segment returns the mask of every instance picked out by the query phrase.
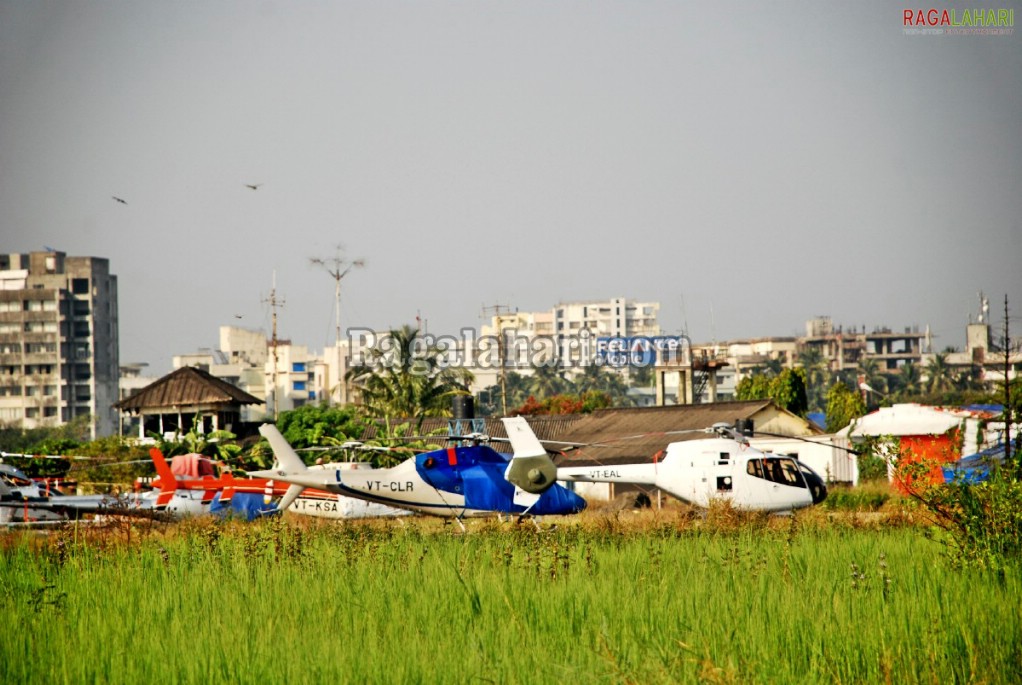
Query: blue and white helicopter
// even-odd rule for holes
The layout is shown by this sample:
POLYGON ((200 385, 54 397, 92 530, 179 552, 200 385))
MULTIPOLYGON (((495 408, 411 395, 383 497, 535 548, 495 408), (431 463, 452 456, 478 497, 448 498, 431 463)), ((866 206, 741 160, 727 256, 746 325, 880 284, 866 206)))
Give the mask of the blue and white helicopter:
POLYGON ((439 449, 417 455, 392 468, 349 470, 338 468, 308 468, 274 425, 265 424, 258 430, 269 442, 276 459, 273 469, 250 473, 254 477, 286 482, 291 485, 277 506, 284 511, 308 487, 430 515, 459 519, 493 514, 526 515, 554 515, 578 513, 587 507, 585 500, 556 482, 558 469, 523 417, 502 419, 515 453, 510 456, 498 452, 485 443, 485 436, 466 436, 474 444, 439 449))

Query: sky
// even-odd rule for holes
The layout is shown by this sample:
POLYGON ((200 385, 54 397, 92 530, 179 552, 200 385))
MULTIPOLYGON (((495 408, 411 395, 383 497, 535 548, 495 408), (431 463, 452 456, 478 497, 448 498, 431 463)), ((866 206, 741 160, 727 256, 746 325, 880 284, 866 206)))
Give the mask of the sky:
MULTIPOLYGON (((155 375, 170 370, 172 356, 218 346, 221 324, 270 331, 274 281, 279 336, 318 351, 334 340, 334 278, 311 258, 365 260, 342 279, 341 325, 383 329, 421 321, 437 335, 483 324, 483 308, 499 304, 523 311, 548 310, 558 303, 621 297, 658 302, 664 332, 686 332, 693 342, 804 334, 806 319, 823 315, 844 326, 930 327, 936 348, 965 345, 965 327, 985 292, 997 324, 1006 294, 1015 315, 1022 306, 1022 35, 906 35, 902 9, 935 6, 885 2, 485 1, 271 1, 0 0, 0 252, 58 251, 107 258, 118 279, 121 363, 148 362, 155 375)), ((951 2, 938 7, 1012 9, 1022 19, 1019 2, 951 2)))

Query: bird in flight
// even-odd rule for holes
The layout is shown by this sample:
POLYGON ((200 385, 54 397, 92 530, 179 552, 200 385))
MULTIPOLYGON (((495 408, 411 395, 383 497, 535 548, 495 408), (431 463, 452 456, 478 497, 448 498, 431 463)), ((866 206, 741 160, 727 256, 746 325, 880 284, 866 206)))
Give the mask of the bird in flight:
POLYGON ((264 185, 261 183, 257 183, 259 184, 245 184, 245 187, 250 188, 248 189, 256 190, 262 185, 264 185))
POLYGON ((112 200, 113 199, 119 203, 127 205, 128 203, 123 199, 116 196, 112 196, 112 200))

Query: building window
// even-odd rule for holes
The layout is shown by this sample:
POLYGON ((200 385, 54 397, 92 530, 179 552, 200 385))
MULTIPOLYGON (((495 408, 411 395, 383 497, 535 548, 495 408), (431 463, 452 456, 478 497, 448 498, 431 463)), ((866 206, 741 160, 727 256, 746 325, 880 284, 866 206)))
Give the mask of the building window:
POLYGON ((297 373, 306 373, 306 364, 302 362, 294 362, 292 365, 292 372, 297 373))
POLYGON ((90 312, 90 303, 86 300, 75 300, 73 304, 73 312, 74 316, 87 316, 90 312))
POLYGON ((84 278, 74 278, 72 281, 72 292, 79 295, 89 293, 89 280, 84 278))
POLYGON ((293 386, 294 391, 306 391, 306 381, 294 381, 293 386))

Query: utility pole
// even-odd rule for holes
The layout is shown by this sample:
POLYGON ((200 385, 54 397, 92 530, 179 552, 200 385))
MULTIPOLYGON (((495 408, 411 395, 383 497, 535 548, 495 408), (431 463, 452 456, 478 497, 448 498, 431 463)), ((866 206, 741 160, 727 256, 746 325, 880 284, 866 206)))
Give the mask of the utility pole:
POLYGON ((497 333, 499 376, 501 389, 502 409, 502 415, 507 416, 506 368, 505 359, 504 340, 504 336, 502 324, 505 318, 511 318, 512 313, 516 314, 517 310, 512 312, 510 306, 497 304, 490 306, 483 306, 483 316, 486 317, 488 312, 492 312, 492 320, 496 323, 497 333))
MULTIPOLYGON (((337 369, 337 394, 338 404, 345 404, 347 399, 341 371, 343 365, 340 344, 341 329, 340 316, 341 280, 349 273, 352 268, 362 268, 365 263, 363 259, 349 260, 342 257, 343 247, 339 243, 335 249, 335 255, 333 259, 310 258, 310 264, 314 266, 323 267, 335 282, 335 349, 337 369)), ((330 379, 327 378, 328 397, 332 398, 330 379)))
POLYGON ((273 406, 271 415, 275 422, 277 417, 278 405, 278 385, 277 380, 278 364, 277 347, 278 343, 277 332, 277 308, 285 306, 283 299, 278 300, 276 296, 276 273, 274 269, 273 274, 272 286, 269 298, 263 301, 271 306, 271 317, 272 325, 271 344, 273 365, 271 373, 272 383, 272 394, 273 406))
MULTIPOLYGON (((1004 393, 1005 441, 1005 465, 1011 465, 1011 437, 1012 415, 1011 394, 1009 376, 1011 365, 1010 360, 1012 347, 1009 335, 1009 316, 1008 297, 1005 293, 1004 304, 1004 393)), ((1016 480, 1022 480, 1022 459, 1014 468, 1016 480)))

